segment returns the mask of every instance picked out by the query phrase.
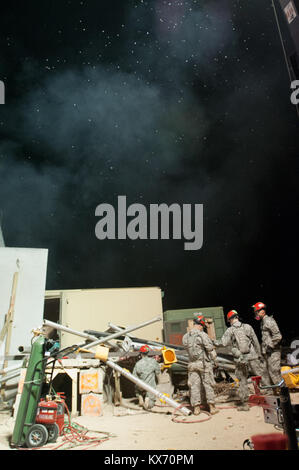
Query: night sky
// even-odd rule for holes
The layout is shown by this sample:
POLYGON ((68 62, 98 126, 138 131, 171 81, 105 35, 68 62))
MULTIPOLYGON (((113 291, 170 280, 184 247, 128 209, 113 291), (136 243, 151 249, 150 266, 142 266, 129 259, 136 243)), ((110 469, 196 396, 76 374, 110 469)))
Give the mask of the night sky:
POLYGON ((0 78, 6 85, 6 104, 0 107, 0 207, 5 244, 12 247, 49 248, 46 289, 60 289, 158 286, 165 292, 163 310, 223 305, 225 310, 236 308, 244 319, 256 327, 250 306, 257 301, 265 302, 278 321, 286 341, 298 337, 298 183, 298 118, 295 107, 290 101, 290 84, 270 0, 188 0, 184 1, 144 0, 51 0, 19 2, 1 2, 0 31, 0 78), (204 204, 204 244, 199 251, 184 251, 184 240, 98 240, 95 235, 95 209, 99 203, 109 203, 116 207, 118 195, 126 195, 128 204, 204 204))

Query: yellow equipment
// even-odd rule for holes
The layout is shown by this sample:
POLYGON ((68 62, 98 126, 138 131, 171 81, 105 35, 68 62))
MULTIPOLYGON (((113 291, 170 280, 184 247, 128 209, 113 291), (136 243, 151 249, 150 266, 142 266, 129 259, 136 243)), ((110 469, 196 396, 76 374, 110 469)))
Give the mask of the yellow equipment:
POLYGON ((286 384, 288 388, 293 389, 299 388, 299 374, 296 374, 292 372, 287 372, 288 370, 292 371, 291 367, 285 366, 281 368, 282 377, 283 377, 286 384))
POLYGON ((168 366, 172 364, 177 362, 176 354, 175 353, 174 349, 168 348, 167 348, 164 346, 161 350, 165 366, 168 366))

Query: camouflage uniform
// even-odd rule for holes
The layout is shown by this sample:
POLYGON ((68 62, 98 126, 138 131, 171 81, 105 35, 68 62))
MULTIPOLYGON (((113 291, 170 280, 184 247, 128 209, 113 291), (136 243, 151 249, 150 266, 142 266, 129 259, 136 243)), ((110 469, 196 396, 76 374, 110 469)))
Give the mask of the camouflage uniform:
MULTIPOLYGON (((159 375, 161 371, 159 363, 155 359, 150 357, 144 356, 135 364, 133 371, 133 375, 152 387, 156 389, 156 379, 159 375)), ((152 408, 154 405, 156 400, 156 396, 149 392, 141 389, 136 385, 136 393, 137 397, 144 396, 149 398, 149 408, 152 408)))
POLYGON ((188 353, 189 358, 188 371, 188 385, 190 393, 190 400, 191 406, 195 407, 201 404, 215 404, 215 395, 214 391, 215 381, 213 371, 213 366, 217 359, 215 348, 209 336, 203 331, 194 328, 184 335, 182 342, 188 353))
POLYGON ((261 320, 262 346, 262 353, 265 359, 266 367, 265 371, 266 375, 266 379, 269 385, 279 383, 282 379, 280 369, 281 371, 281 353, 279 344, 282 338, 280 331, 276 322, 272 316, 265 315, 261 320))
POLYGON ((261 356, 261 349, 255 333, 252 327, 248 324, 243 324, 238 320, 229 327, 222 336, 220 343, 225 347, 231 344, 236 369, 234 370, 239 383, 238 392, 240 403, 247 403, 249 395, 248 382, 247 383, 250 369, 252 370, 255 375, 262 375, 262 367, 258 358, 261 356), (243 344, 237 342, 238 333, 237 329, 242 328, 243 344))
POLYGON ((251 339, 250 352, 247 356, 248 366, 248 375, 261 376, 261 385, 264 386, 269 384, 268 378, 265 372, 265 365, 262 356, 261 346, 260 345, 257 337, 252 327, 247 324, 243 324, 244 329, 246 332, 247 336, 251 339))

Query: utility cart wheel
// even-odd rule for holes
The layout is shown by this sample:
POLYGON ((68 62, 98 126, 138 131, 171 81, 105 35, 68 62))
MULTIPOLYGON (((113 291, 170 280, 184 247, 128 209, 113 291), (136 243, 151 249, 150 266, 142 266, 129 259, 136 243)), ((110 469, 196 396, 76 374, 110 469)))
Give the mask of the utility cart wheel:
POLYGON ((48 440, 48 432, 45 426, 44 426, 40 424, 35 424, 30 427, 28 434, 26 438, 26 444, 28 448, 33 448, 40 447, 46 444, 48 440))
POLYGON ((49 425, 47 426, 48 434, 48 442, 50 443, 55 443, 59 435, 59 427, 56 422, 55 424, 49 425))

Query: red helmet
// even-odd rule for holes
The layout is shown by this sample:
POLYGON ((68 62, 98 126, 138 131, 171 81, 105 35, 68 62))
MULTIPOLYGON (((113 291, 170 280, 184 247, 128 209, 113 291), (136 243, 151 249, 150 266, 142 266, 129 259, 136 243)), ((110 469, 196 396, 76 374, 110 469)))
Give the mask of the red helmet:
POLYGON ((200 325, 204 327, 205 325, 206 327, 206 320, 203 315, 199 313, 198 313, 193 314, 195 315, 194 321, 195 323, 200 325))
POLYGON ((139 350, 139 352, 144 353, 148 353, 150 349, 148 345, 142 345, 139 350))
POLYGON ((266 305, 265 304, 261 302, 258 302, 252 306, 254 310, 255 315, 255 319, 257 320, 261 320, 261 318, 258 314, 260 311, 265 309, 266 307, 266 305))
POLYGON ((266 308, 266 305, 265 304, 261 302, 259 302, 255 303, 252 307, 253 307, 255 312, 259 312, 261 310, 266 308))
POLYGON ((227 319, 228 321, 236 317, 237 315, 238 317, 238 314, 236 310, 233 310, 229 311, 227 315, 227 319))

